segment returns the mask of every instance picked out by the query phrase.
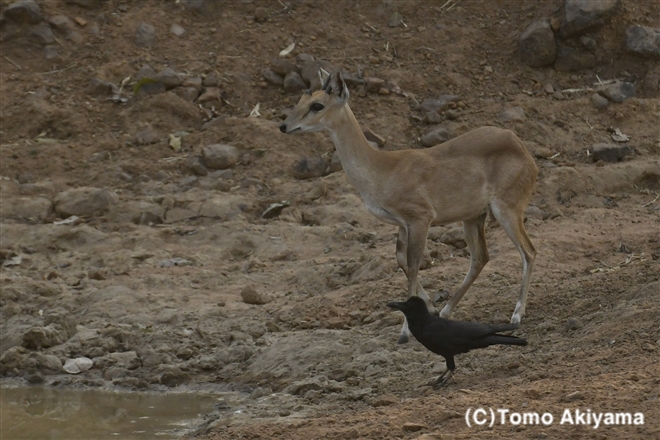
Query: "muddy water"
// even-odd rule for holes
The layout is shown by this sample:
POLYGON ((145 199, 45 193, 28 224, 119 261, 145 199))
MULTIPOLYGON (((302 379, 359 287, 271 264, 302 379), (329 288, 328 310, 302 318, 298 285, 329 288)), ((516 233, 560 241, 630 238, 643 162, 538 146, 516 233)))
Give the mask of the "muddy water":
POLYGON ((120 393, 94 390, 64 390, 35 387, 31 388, 4 388, 0 388, 0 436, 1 440, 100 439, 176 439, 201 422, 204 415, 213 411, 213 405, 223 399, 217 396, 193 394, 120 393))

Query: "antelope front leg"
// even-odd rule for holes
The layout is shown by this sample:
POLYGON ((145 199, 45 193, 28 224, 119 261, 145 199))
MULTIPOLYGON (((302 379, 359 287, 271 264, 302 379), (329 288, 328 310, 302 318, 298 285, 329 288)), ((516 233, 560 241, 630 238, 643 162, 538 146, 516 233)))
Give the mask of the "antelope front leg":
MULTIPOLYGON (((409 297, 415 295, 421 297, 425 302, 430 313, 437 314, 437 313, 430 298, 418 281, 417 276, 423 253, 426 242, 426 237, 428 233, 428 226, 416 229, 400 226, 398 236, 396 254, 398 264, 407 276, 409 297), (409 243, 415 243, 415 246, 409 246, 409 243)), ((407 321, 404 317, 404 321, 398 341, 398 344, 403 344, 408 342, 411 334, 408 325, 407 321)))

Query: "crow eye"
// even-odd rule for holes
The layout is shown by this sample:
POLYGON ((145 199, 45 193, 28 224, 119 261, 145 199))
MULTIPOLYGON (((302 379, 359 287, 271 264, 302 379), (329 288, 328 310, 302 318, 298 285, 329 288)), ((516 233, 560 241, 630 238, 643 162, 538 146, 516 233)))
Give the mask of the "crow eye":
POLYGON ((310 110, 316 112, 321 111, 324 107, 322 104, 318 103, 314 103, 310 106, 310 110))

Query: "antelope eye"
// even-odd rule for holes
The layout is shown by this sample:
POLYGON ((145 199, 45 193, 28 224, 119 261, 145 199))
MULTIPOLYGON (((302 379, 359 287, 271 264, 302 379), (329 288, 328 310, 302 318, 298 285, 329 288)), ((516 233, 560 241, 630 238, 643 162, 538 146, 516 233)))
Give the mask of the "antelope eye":
POLYGON ((310 110, 316 112, 323 110, 324 106, 322 104, 318 103, 314 103, 310 106, 310 110))

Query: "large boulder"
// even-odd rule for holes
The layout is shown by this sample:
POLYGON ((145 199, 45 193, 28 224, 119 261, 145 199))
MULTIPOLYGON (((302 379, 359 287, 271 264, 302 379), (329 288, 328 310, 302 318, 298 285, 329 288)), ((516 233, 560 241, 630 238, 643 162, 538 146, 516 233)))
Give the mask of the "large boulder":
POLYGON ((620 0, 565 0, 564 7, 564 15, 559 32, 560 37, 564 38, 568 38, 580 35, 595 28, 602 26, 613 13, 620 3, 620 0))
POLYGON ((660 59, 660 29, 637 25, 633 25, 626 30, 626 46, 628 50, 636 54, 647 58, 660 59))

